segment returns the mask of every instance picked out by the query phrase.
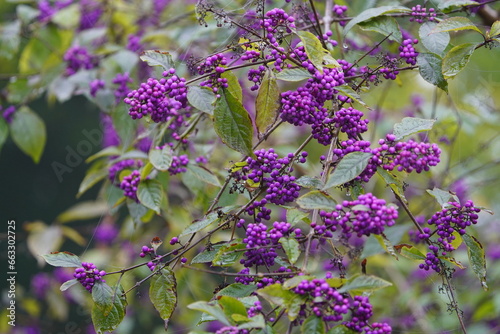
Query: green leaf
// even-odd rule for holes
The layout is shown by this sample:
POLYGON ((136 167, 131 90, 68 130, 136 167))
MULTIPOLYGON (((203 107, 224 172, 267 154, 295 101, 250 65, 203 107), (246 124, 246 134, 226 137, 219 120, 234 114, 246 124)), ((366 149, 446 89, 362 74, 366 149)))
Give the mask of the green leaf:
POLYGON ((94 185, 106 177, 109 173, 107 168, 97 168, 99 169, 90 168, 81 183, 76 197, 78 198, 89 189, 94 185))
POLYGON ((467 247, 469 261, 474 272, 479 279, 484 290, 487 291, 488 287, 486 281, 486 264, 485 253, 484 249, 482 245, 475 237, 468 234, 463 234, 462 238, 465 243, 467 247))
POLYGON ((351 152, 344 156, 340 161, 336 167, 332 174, 330 174, 323 189, 328 189, 337 186, 342 185, 352 180, 361 174, 365 169, 369 161, 372 157, 372 153, 368 152, 351 152))
POLYGON ((348 291, 357 292, 372 292, 392 285, 393 284, 376 276, 370 275, 358 275, 353 278, 348 280, 345 285, 341 287, 341 288, 337 290, 341 293, 350 292, 348 291))
POLYGON ((345 37, 350 30, 356 25, 362 22, 367 21, 373 18, 381 16, 386 14, 397 13, 404 13, 412 11, 409 8, 401 6, 381 6, 374 8, 368 9, 359 14, 352 19, 344 28, 343 36, 345 37))
POLYGON ((442 208, 444 208, 448 206, 448 202, 452 201, 452 200, 456 202, 460 202, 457 196, 448 191, 443 190, 435 187, 435 188, 431 190, 429 188, 427 191, 430 195, 434 197, 439 204, 440 204, 442 208))
POLYGON ((452 17, 441 21, 427 34, 433 34, 443 32, 455 31, 468 30, 473 30, 483 35, 481 31, 476 27, 472 21, 465 17, 460 17, 452 17))
POLYGON ((279 241, 283 248, 291 264, 294 264, 298 259, 301 253, 298 241, 294 238, 280 238, 279 241))
POLYGON ((189 103, 195 108, 212 116, 214 111, 214 106, 216 99, 215 95, 211 89, 207 87, 193 86, 188 86, 188 90, 187 97, 189 103))
MULTIPOLYGON (((147 162, 146 165, 143 166, 140 171, 140 178, 142 179, 146 179, 150 174, 153 171, 154 167, 152 163, 151 162, 147 162)), ((122 180, 125 175, 122 174, 126 173, 128 175, 133 171, 127 170, 123 170, 125 171, 120 172, 119 179, 122 180)))
POLYGON ((249 316, 248 315, 245 307, 243 303, 237 299, 233 297, 229 296, 220 296, 222 297, 218 298, 218 302, 221 307, 223 311, 229 319, 232 319, 234 314, 244 316, 245 318, 249 316))
POLYGON ((500 20, 499 22, 498 20, 493 23, 489 33, 490 35, 490 37, 494 37, 498 35, 500 35, 500 20))
POLYGON ((80 19, 82 12, 80 4, 73 4, 61 9, 56 11, 51 17, 51 21, 56 24, 60 27, 64 29, 76 29, 80 24, 80 19))
POLYGON ((312 64, 319 70, 322 71, 323 65, 323 60, 324 56, 327 51, 323 47, 319 39, 313 34, 307 31, 306 30, 296 31, 296 32, 303 44, 307 55, 312 64))
POLYGON ((137 191, 137 195, 139 200, 141 204, 148 208, 152 209, 154 211, 158 214, 160 214, 160 208, 163 196, 163 190, 162 185, 159 181, 155 180, 151 180, 145 179, 147 180, 141 180, 138 187, 137 191))
POLYGON ((11 22, 3 24, 0 28, 0 57, 9 60, 15 57, 18 52, 20 44, 21 22, 20 20, 16 20, 11 22))
POLYGON ((423 79, 432 84, 442 89, 443 91, 448 92, 448 84, 444 77, 442 73, 442 59, 439 55, 432 53, 419 53, 417 57, 417 63, 419 67, 419 72, 423 79))
POLYGON ((54 252, 49 254, 41 255, 47 263, 53 266, 60 267, 81 267, 81 262, 80 258, 76 255, 69 252, 54 252))
POLYGON ((431 37, 430 32, 436 27, 437 23, 429 21, 424 23, 420 26, 419 33, 420 40, 427 49, 432 53, 442 56, 450 41, 450 36, 448 32, 444 32, 433 34, 431 37))
POLYGON ((40 14, 38 10, 32 7, 25 5, 18 5, 16 8, 16 12, 17 16, 22 23, 26 25, 30 23, 32 20, 36 19, 39 15, 40 14))
POLYGON ((113 307, 113 302, 114 298, 118 298, 113 290, 110 286, 105 283, 99 281, 94 284, 92 288, 92 298, 96 306, 100 309, 104 316, 108 316, 113 307))
POLYGON ((129 212, 130 216, 135 224, 138 225, 142 223, 143 222, 143 218, 148 212, 150 210, 140 203, 135 202, 135 200, 129 199, 128 198, 126 202, 129 212))
MULTIPOLYGON (((91 314, 95 330, 98 334, 102 334, 107 331, 111 331, 115 330, 122 321, 125 315, 126 311, 127 302, 126 297, 123 291, 120 286, 117 292, 113 299, 113 304, 111 308, 107 314, 104 313, 98 304, 94 303, 91 314)), ((113 291, 116 289, 112 286, 113 291)))
POLYGON ((251 295, 257 288, 255 285, 247 285, 239 283, 234 283, 229 285, 221 290, 217 292, 216 296, 230 296, 236 298, 246 297, 251 295))
POLYGON ((11 136, 16 145, 26 154, 30 156, 36 164, 39 162, 46 142, 46 130, 44 122, 39 116, 26 106, 24 106, 15 112, 10 127, 11 136))
POLYGON ((310 210, 320 209, 327 210, 331 210, 335 209, 336 204, 337 204, 335 200, 330 197, 330 195, 322 191, 312 191, 305 194, 297 199, 296 203, 303 209, 310 210))
POLYGON ((85 220, 103 216, 108 210, 107 203, 100 201, 86 201, 77 204, 73 206, 59 215, 55 220, 62 223, 79 220, 85 220))
POLYGON ((439 4, 438 9, 439 9, 445 13, 449 12, 451 10, 456 8, 457 7, 462 7, 472 5, 478 5, 478 3, 474 1, 468 0, 446 0, 448 1, 444 1, 439 4))
POLYGON ((85 160, 86 163, 89 163, 97 159, 102 157, 115 156, 120 155, 121 151, 118 147, 114 146, 109 146, 92 155, 85 160))
POLYGON ((157 149, 153 148, 149 150, 149 160, 154 167, 158 170, 163 171, 167 171, 170 167, 172 163, 173 155, 173 150, 169 145, 165 145, 162 149, 157 149))
POLYGON ((280 106, 280 94, 276 79, 273 73, 270 69, 266 69, 266 72, 262 80, 255 102, 256 117, 255 121, 258 133, 262 134, 265 133, 275 120, 280 106))
POLYGON ((206 217, 201 220, 197 221, 194 222, 185 229, 179 236, 182 236, 191 234, 200 231, 214 222, 219 219, 217 212, 210 212, 206 217))
POLYGON ((219 180, 216 175, 213 174, 213 173, 203 166, 191 164, 190 163, 187 167, 187 168, 197 179, 203 182, 213 185, 217 187, 221 187, 220 181, 219 180))
MULTIPOLYGON (((125 150, 129 148, 135 138, 137 132, 136 130, 137 122, 128 115, 128 111, 126 103, 120 103, 116 108, 111 114, 112 119, 114 127, 121 140, 121 147, 125 150)), ((119 157, 124 159, 124 156, 119 157)), ((144 154, 144 152, 140 152, 144 154)))
POLYGON ((69 288, 78 283, 79 283, 77 279, 72 279, 63 283, 60 287, 60 291, 65 291, 69 288))
POLYGON ((387 171, 382 168, 378 168, 377 173, 392 190, 395 194, 399 196, 407 205, 409 203, 408 202, 405 196, 404 191, 404 182, 401 178, 396 175, 394 171, 387 171))
POLYGON ((252 147, 252 142, 253 128, 251 119, 247 111, 243 106, 240 100, 234 97, 228 89, 221 89, 220 92, 221 97, 217 99, 214 112, 214 128, 217 134, 226 145, 235 150, 247 156, 253 156, 252 147))
POLYGON ((242 251, 247 247, 241 241, 241 239, 235 239, 229 243, 219 249, 212 262, 213 266, 218 266, 227 267, 232 265, 241 258, 244 252, 242 251))
POLYGON ((202 301, 198 301, 187 306, 189 309, 196 310, 206 313, 212 316, 217 320, 221 322, 227 326, 231 325, 229 321, 227 319, 224 313, 221 309, 219 305, 212 305, 207 302, 202 301))
POLYGON ((169 52, 162 51, 158 50, 146 50, 140 55, 140 59, 145 62, 150 66, 161 66, 165 71, 175 67, 173 62, 172 57, 169 52))
POLYGON ((385 36, 389 36, 388 39, 395 41, 402 44, 402 34, 398 24, 395 18, 388 16, 379 16, 369 20, 361 22, 358 24, 361 29, 365 31, 372 31, 377 32, 385 36))
POLYGON ((430 119, 425 119, 410 117, 405 117, 401 122, 394 125, 393 133, 396 137, 396 140, 400 140, 406 137, 420 132, 427 131, 431 130, 436 120, 430 119))
POLYGON ((322 319, 322 318, 315 316, 309 316, 303 323, 301 327, 301 333, 308 334, 324 334, 325 332, 325 325, 322 319))
POLYGON ((0 152, 2 148, 7 139, 9 132, 8 126, 4 118, 2 117, 0 120, 0 152))
POLYGON ((177 304, 177 289, 175 275, 169 268, 165 267, 157 274, 152 277, 151 280, 149 292, 150 299, 155 309, 159 312, 160 316, 164 321, 165 326, 165 330, 167 330, 169 320, 177 304))
POLYGON ((414 260, 424 260, 426 259, 426 255, 425 255, 418 249, 412 245, 406 244, 401 244, 395 246, 396 251, 402 256, 409 259, 414 260))
POLYGON ((294 182, 301 187, 310 188, 319 189, 323 188, 323 183, 319 179, 307 176, 302 176, 294 182))
POLYGON ((276 78, 279 80, 291 82, 296 82, 308 79, 312 77, 312 76, 309 72, 309 71, 303 68, 285 68, 280 72, 276 74, 276 78))
POLYGON ((449 51, 443 59, 442 72, 446 80, 447 79, 452 78, 458 74, 467 64, 471 56, 475 50, 478 44, 472 43, 465 43, 454 47, 449 51))
POLYGON ((344 325, 339 325, 330 329, 327 334, 352 334, 359 333, 355 331, 350 329, 344 325))
POLYGON ((358 103, 367 108, 369 108, 369 107, 361 98, 359 94, 350 87, 346 85, 342 86, 338 86, 334 88, 342 95, 346 96, 350 98, 354 101, 358 103))
POLYGON ((233 71, 225 71, 225 72, 221 74, 221 78, 223 78, 227 79, 227 82, 228 86, 226 89, 229 93, 239 101, 241 102, 243 101, 243 97, 242 88, 239 82, 238 78, 234 73, 233 71))
POLYGON ((299 295, 292 292, 286 289, 280 284, 276 283, 265 287, 256 291, 258 295, 259 295, 265 299, 269 302, 284 307, 288 313, 288 318, 292 321, 296 319, 301 308, 301 305, 304 304, 305 300, 304 296, 299 295))
POLYGON ((208 263, 212 262, 221 247, 225 245, 222 244, 218 244, 216 245, 212 245, 210 250, 205 250, 202 252, 198 254, 191 260, 191 264, 202 263, 208 263))
POLYGON ((282 286, 287 290, 289 290, 298 286, 301 282, 305 280, 309 281, 315 278, 314 276, 304 275, 302 276, 295 276, 285 281, 282 286))
POLYGON ((300 210, 297 208, 292 208, 287 210, 286 217, 286 221, 292 225, 293 226, 299 223, 300 222, 308 222, 308 218, 309 214, 308 212, 304 212, 300 210))
POLYGON ((396 260, 398 260, 398 256, 397 255, 394 247, 390 240, 382 233, 381 235, 374 235, 374 236, 377 240, 381 246, 387 253, 396 258, 396 260))

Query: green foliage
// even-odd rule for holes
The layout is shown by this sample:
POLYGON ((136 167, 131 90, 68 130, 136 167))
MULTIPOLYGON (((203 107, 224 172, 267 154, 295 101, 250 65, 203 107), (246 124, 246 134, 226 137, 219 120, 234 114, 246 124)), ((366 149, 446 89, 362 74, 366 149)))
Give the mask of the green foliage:
POLYGON ((39 162, 45 146, 47 133, 44 122, 37 114, 27 107, 23 107, 16 112, 10 126, 10 132, 13 140, 21 150, 32 158, 35 163, 39 162))
POLYGON ((332 174, 330 174, 323 189, 328 189, 337 186, 342 185, 352 180, 361 174, 364 170, 368 164, 369 160, 372 158, 372 154, 368 152, 353 152, 344 156, 336 167, 332 174))
POLYGON ((165 321, 165 330, 167 329, 169 320, 177 304, 177 285, 174 273, 169 268, 163 268, 151 278, 149 293, 150 299, 156 309, 159 313, 161 318, 165 321))
POLYGON ((258 132, 261 134, 265 133, 275 120, 278 114, 280 95, 275 75, 268 69, 267 69, 258 92, 256 99, 256 117, 255 121, 258 132))

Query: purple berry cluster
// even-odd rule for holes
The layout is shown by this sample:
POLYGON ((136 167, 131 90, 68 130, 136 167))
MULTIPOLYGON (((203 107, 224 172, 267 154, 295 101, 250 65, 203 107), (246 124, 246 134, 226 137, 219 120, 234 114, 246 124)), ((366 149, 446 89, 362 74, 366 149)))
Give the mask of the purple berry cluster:
POLYGON ((96 57, 88 52, 86 48, 78 46, 73 46, 67 50, 62 59, 67 63, 65 73, 68 76, 74 75, 78 71, 81 69, 90 70, 97 66, 98 61, 96 57))
POLYGON ((120 184, 120 188, 124 191, 124 196, 128 197, 139 203, 139 200, 137 196, 137 190, 141 179, 140 176, 140 172, 137 170, 133 170, 132 173, 127 176, 124 177, 120 184))
POLYGON ((278 255, 276 252, 276 247, 279 247, 279 244, 268 237, 267 226, 261 223, 255 224, 248 224, 246 231, 246 238, 242 239, 246 246, 247 250, 244 254, 244 258, 239 262, 248 268, 254 266, 264 265, 269 267, 274 265, 275 260, 278 255))
POLYGON ((411 14, 410 21, 414 21, 420 23, 422 23, 427 20, 430 21, 434 21, 436 16, 436 13, 434 8, 430 8, 427 12, 427 8, 420 6, 422 5, 417 5, 411 8, 412 12, 411 14))
POLYGON ((383 67, 378 71, 383 74, 384 78, 390 80, 395 80, 398 74, 399 74, 399 70, 397 70, 398 66, 398 59, 389 55, 387 55, 383 57, 382 62, 383 67))
POLYGON ((250 333, 249 330, 245 329, 239 329, 238 327, 234 326, 224 326, 216 331, 215 334, 248 334, 250 333))
POLYGON ((454 231, 463 236, 466 232, 466 228, 471 225, 477 224, 478 214, 481 210, 474 206, 473 202, 469 200, 463 206, 456 202, 449 202, 446 207, 432 216, 427 222, 428 225, 435 226, 436 230, 433 232, 427 227, 423 229, 423 233, 419 235, 420 239, 427 240, 435 233, 439 238, 428 247, 431 252, 427 253, 427 258, 425 262, 420 264, 420 268, 427 270, 431 268, 437 272, 440 272, 438 256, 446 256, 448 252, 455 250, 452 243, 455 240, 454 231))
POLYGON ((114 92, 115 100, 117 104, 119 102, 127 96, 130 91, 130 90, 127 85, 133 82, 132 78, 130 77, 128 73, 118 73, 114 79, 112 81, 113 84, 117 85, 117 87, 114 92))
MULTIPOLYGON (((146 257, 148 254, 152 260, 153 260, 159 257, 159 255, 156 255, 156 251, 154 249, 147 246, 142 246, 141 251, 142 252, 138 255, 142 258, 146 257)), ((156 263, 152 261, 151 261, 147 263, 148 268, 153 272, 156 267, 156 263)))
POLYGON ((228 88, 227 78, 221 78, 221 74, 225 72, 225 68, 221 66, 227 65, 227 58, 221 53, 211 56, 207 57, 197 68, 198 74, 203 75, 210 74, 207 80, 200 83, 200 86, 204 86, 212 88, 213 92, 217 94, 219 88, 228 88))
POLYGON ((399 48, 399 52, 400 50, 399 56, 407 62, 405 63, 412 65, 416 65, 417 61, 417 57, 419 53, 414 49, 414 45, 418 43, 418 39, 406 39, 402 41, 404 42, 403 43, 399 48))
MULTIPOLYGON (((333 7, 333 13, 334 17, 339 18, 345 18, 346 16, 345 12, 348 10, 348 7, 343 5, 339 5, 335 4, 333 7)), ((347 21, 341 21, 339 22, 340 26, 345 26, 347 23, 347 21)))
POLYGON ((143 164, 142 160, 131 159, 127 159, 125 160, 119 161, 115 163, 109 168, 108 173, 109 180, 114 183, 119 182, 118 178, 117 177, 121 171, 122 171, 126 169, 137 169, 143 166, 143 164))
POLYGON ((325 225, 319 225, 313 222, 311 226, 317 234, 327 237, 333 237, 332 232, 340 230, 345 238, 350 238, 352 234, 356 234, 358 237, 365 236, 372 234, 378 235, 382 234, 386 226, 393 226, 398 216, 398 212, 396 208, 392 206, 387 206, 385 200, 377 198, 370 193, 359 195, 358 199, 351 201, 345 201, 337 205, 335 211, 330 212, 320 211, 320 216, 325 225))
MULTIPOLYGON (((11 105, 11 106, 8 107, 3 111, 2 116, 9 125, 12 122, 16 109, 15 107, 11 105)), ((1 112, 2 108, 0 105, 0 110, 1 112)))
POLYGON ((184 78, 181 78, 175 75, 175 69, 171 69, 163 72, 164 78, 157 80, 153 78, 149 78, 146 83, 141 83, 140 87, 136 90, 131 91, 123 101, 129 105, 129 115, 134 119, 139 119, 149 114, 151 118, 155 123, 164 122, 172 122, 169 128, 175 129, 184 124, 184 116, 180 111, 187 106, 187 89, 184 78))
POLYGON ((189 159, 187 155, 182 155, 178 156, 173 156, 172 159, 172 163, 169 169, 168 170, 170 175, 174 175, 185 172, 187 171, 186 165, 187 166, 189 162, 189 159))
POLYGON ((105 87, 105 83, 103 80, 99 79, 95 79, 89 83, 90 90, 90 94, 92 97, 96 97, 98 91, 101 90, 105 87))
POLYGON ((367 131, 368 129, 367 125, 369 122, 368 120, 364 120, 360 119, 365 115, 362 112, 351 107, 347 108, 343 108, 336 112, 333 118, 333 123, 334 121, 336 127, 340 129, 341 132, 346 133, 349 139, 357 139, 359 135, 367 131))
POLYGON ((294 23, 295 19, 287 14, 283 9, 278 8, 274 8, 266 13, 264 19, 260 21, 260 25, 266 32, 266 37, 269 42, 274 46, 279 46, 278 41, 285 33, 292 33, 292 28, 296 28, 294 23))
POLYGON ((92 263, 82 262, 82 267, 77 268, 75 269, 73 277, 77 279, 87 291, 92 292, 92 289, 96 282, 105 282, 105 280, 101 278, 106 275, 106 271, 99 271, 96 266, 92 263))

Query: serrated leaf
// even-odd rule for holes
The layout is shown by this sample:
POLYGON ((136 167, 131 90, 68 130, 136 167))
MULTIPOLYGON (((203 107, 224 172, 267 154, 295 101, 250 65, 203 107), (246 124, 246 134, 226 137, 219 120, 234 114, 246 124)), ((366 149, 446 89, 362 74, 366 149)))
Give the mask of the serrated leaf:
POLYGON ((62 223, 79 220, 85 220, 94 218, 99 217, 105 214, 108 210, 107 203, 99 201, 86 201, 77 204, 73 206, 59 215, 55 220, 62 223))
POLYGON ((217 99, 214 112, 214 128, 217 134, 226 145, 235 150, 247 156, 253 156, 252 147, 253 125, 247 110, 243 106, 240 100, 236 98, 226 89, 220 89, 220 98, 217 99))
POLYGON ((163 197, 163 190, 162 185, 159 181, 155 180, 151 180, 145 179, 147 180, 141 180, 138 187, 137 192, 137 196, 141 204, 153 210, 158 214, 160 214, 160 208, 163 197))
POLYGON ((499 22, 498 20, 493 23, 489 33, 490 35, 490 37, 494 37, 498 35, 500 35, 500 20, 499 22))
POLYGON ((246 321, 248 316, 246 309, 243 303, 237 299, 233 297, 229 296, 220 296, 222 297, 218 298, 218 302, 226 316, 233 319, 233 315, 240 315, 246 318, 244 321, 246 321))
POLYGON ((53 266, 60 267, 81 267, 81 262, 80 258, 76 255, 69 252, 54 252, 49 254, 41 255, 47 263, 53 266))
POLYGON ((344 156, 338 164, 332 174, 330 174, 323 189, 328 189, 337 186, 342 185, 352 180, 358 176, 364 171, 372 157, 372 153, 368 152, 351 152, 344 156))
POLYGON ((318 70, 322 71, 323 65, 323 60, 324 56, 327 51, 323 47, 319 39, 313 34, 304 30, 296 31, 296 32, 303 44, 308 58, 311 62, 318 70))
POLYGON ((330 329, 327 334, 354 334, 359 332, 350 329, 344 325, 339 325, 330 329))
POLYGON ((96 306, 100 309, 104 316, 108 316, 113 307, 113 302, 114 298, 119 298, 115 294, 115 292, 110 286, 103 282, 97 281, 92 288, 92 298, 96 306))
POLYGON ((165 71, 174 68, 174 63, 171 56, 169 52, 162 51, 158 50, 146 50, 140 55, 140 59, 145 62, 150 66, 161 66, 165 71))
POLYGON ((368 9, 359 14, 352 19, 344 28, 343 36, 345 37, 350 30, 356 25, 362 22, 367 21, 373 18, 392 13, 406 13, 411 11, 409 8, 401 6, 381 6, 374 8, 368 9))
POLYGON ((438 7, 441 11, 446 12, 444 13, 449 12, 449 10, 453 9, 456 7, 462 7, 472 5, 477 5, 478 3, 474 1, 468 0, 448 0, 440 3, 438 7))
POLYGON ((354 101, 369 109, 369 107, 361 98, 359 94, 350 87, 345 85, 346 86, 338 86, 334 88, 340 93, 340 94, 348 97, 354 101))
POLYGON ((463 70, 468 63, 471 56, 475 50, 478 44, 472 43, 465 43, 454 47, 447 53, 443 59, 442 70, 443 76, 447 79, 455 77, 459 72, 463 70))
POLYGON ((129 211, 130 216, 135 224, 138 225, 142 223, 143 221, 143 217, 147 214, 149 209, 140 203, 138 203, 131 199, 127 199, 126 203, 129 211))
POLYGON ((296 208, 292 208, 287 210, 286 217, 286 221, 292 225, 293 226, 301 222, 308 222, 308 218, 309 214, 310 213, 302 211, 296 208))
POLYGON ((442 208, 445 208, 448 204, 448 202, 452 201, 459 202, 459 200, 457 196, 448 191, 443 190, 435 187, 435 188, 431 190, 429 188, 427 191, 430 195, 434 197, 439 204, 440 204, 442 208))
MULTIPOLYGON (((98 334, 102 334, 107 331, 111 332, 111 331, 115 330, 122 321, 125 315, 126 311, 127 302, 126 297, 123 293, 121 286, 117 291, 114 299, 113 297, 113 304, 110 310, 106 316, 98 305, 94 303, 91 314, 95 330, 98 334)), ((116 290, 112 286, 113 291, 116 290)))
POLYGON ((387 287, 393 284, 376 276, 370 275, 359 275, 347 281, 346 284, 337 290, 341 293, 352 291, 361 292, 371 292, 383 288, 387 287))
POLYGON ((189 103, 195 108, 210 115, 213 115, 215 100, 216 102, 216 97, 212 90, 208 87, 192 86, 188 86, 188 90, 187 97, 189 103))
POLYGON ((63 283, 60 287, 60 291, 65 291, 72 286, 78 283, 79 283, 77 279, 72 279, 63 283))
POLYGON ((108 174, 109 173, 107 168, 92 169, 92 168, 88 170, 87 169, 87 173, 81 183, 76 197, 78 198, 89 189, 97 183, 105 178, 108 174))
POLYGON ((442 73, 442 60, 440 56, 436 54, 430 53, 419 53, 417 57, 417 63, 419 67, 419 72, 423 79, 432 84, 442 89, 443 91, 448 92, 448 84, 444 77, 442 73))
POLYGON ((408 202, 405 196, 404 191, 404 182, 393 173, 394 172, 387 171, 382 168, 378 168, 377 173, 392 190, 397 195, 407 204, 408 204, 408 202))
POLYGON ((398 24, 395 18, 388 16, 379 16, 373 18, 369 20, 358 23, 358 25, 362 30, 367 31, 372 31, 377 32, 385 36, 389 36, 388 39, 395 41, 402 44, 402 34, 398 24))
POLYGON ((393 133, 396 137, 396 140, 400 140, 406 137, 423 131, 427 131, 431 130, 436 120, 430 119, 425 119, 410 117, 405 117, 401 122, 394 125, 393 133))
POLYGON ((239 82, 238 78, 234 73, 233 71, 225 71, 225 72, 221 74, 221 78, 223 78, 227 79, 227 83, 228 87, 226 89, 229 93, 239 101, 242 102, 243 100, 243 95, 242 88, 239 82))
POLYGON ((195 233, 203 229, 214 222, 219 218, 217 212, 210 212, 206 217, 201 220, 197 221, 194 222, 185 229, 179 236, 189 235, 190 234, 195 233))
POLYGON ((288 314, 288 318, 292 321, 297 318, 300 310, 305 301, 305 297, 301 295, 296 294, 291 291, 286 289, 280 284, 276 283, 265 287, 256 291, 258 295, 259 295, 271 303, 284 307, 288 314))
POLYGON ((149 292, 150 299, 154 307, 159 313, 165 324, 165 331, 168 327, 168 322, 177 304, 177 289, 175 276, 172 270, 166 267, 157 274, 152 277, 151 280, 149 292))
POLYGON ((275 120, 280 106, 280 94, 276 79, 273 73, 270 69, 266 69, 266 72, 262 80, 262 82, 258 91, 255 104, 256 115, 255 124, 256 122, 257 131, 261 134, 265 133, 275 120))
POLYGON ((211 249, 207 250, 205 250, 202 252, 198 254, 191 260, 191 264, 202 263, 211 263, 215 257, 219 250, 223 245, 224 244, 218 244, 216 245, 212 245, 211 249))
POLYGON ((312 191, 298 198, 296 202, 302 209, 311 210, 320 209, 327 210, 331 210, 335 209, 336 204, 337 204, 335 200, 330 197, 327 193, 320 191, 312 191))
POLYGON ((228 326, 231 325, 229 321, 226 318, 224 313, 220 307, 219 305, 212 305, 207 302, 202 301, 198 301, 187 306, 189 309, 196 310, 206 313, 212 316, 217 320, 228 326))
POLYGON ((235 239, 225 246, 221 247, 215 256, 213 262, 212 260, 212 265, 217 266, 227 267, 232 265, 241 258, 244 252, 242 250, 246 248, 245 244, 241 243, 241 239, 235 239))
POLYGON ((406 244, 399 244, 401 245, 397 245, 394 247, 397 252, 404 257, 413 260, 425 260, 426 258, 426 254, 425 256, 422 252, 412 245, 406 244))
POLYGON ((294 264, 298 259, 301 253, 298 241, 294 238, 281 238, 280 237, 279 242, 282 246, 291 264, 294 264))
POLYGON ((481 31, 477 28, 471 20, 465 17, 452 17, 441 21, 428 33, 430 34, 453 31, 469 30, 473 30, 483 35, 481 31))
POLYGON ((302 68, 286 68, 276 74, 276 79, 289 82, 296 82, 308 79, 312 77, 312 75, 306 69, 302 68))
POLYGON ((304 321, 301 327, 301 333, 308 334, 324 334, 325 332, 325 324, 322 319, 322 318, 315 316, 311 316, 304 320, 304 321))
POLYGON ((437 23, 429 21, 422 24, 419 30, 419 34, 420 40, 425 47, 432 53, 442 56, 450 41, 450 36, 448 32, 442 32, 429 35, 430 32, 436 27, 437 23))
POLYGON ((202 166, 190 164, 187 167, 188 170, 192 172, 195 177, 201 181, 218 187, 222 187, 219 180, 216 175, 215 175, 210 171, 204 167, 202 166))
POLYGON ((479 279, 484 290, 487 291, 488 287, 486 281, 486 264, 485 253, 484 249, 482 245, 475 237, 468 234, 463 234, 462 238, 465 243, 467 247, 469 261, 474 272, 479 279))
POLYGON ((394 247, 390 240, 383 234, 379 235, 374 235, 374 236, 377 240, 381 246, 386 252, 392 256, 397 260, 398 260, 398 256, 397 255, 394 247))
POLYGON ((46 130, 45 125, 42 119, 28 107, 24 106, 16 111, 10 124, 10 130, 11 136, 15 144, 26 154, 31 157, 35 164, 39 162, 45 146, 46 140, 46 130))
POLYGON ((173 157, 173 150, 169 145, 165 145, 162 149, 157 149, 153 148, 149 150, 149 160, 154 167, 158 170, 163 171, 167 171, 170 167, 172 163, 173 157))
POLYGON ((311 188, 320 189, 323 187, 323 183, 319 179, 307 176, 302 176, 294 182, 301 187, 307 188, 311 188))
POLYGON ((217 292, 216 296, 230 296, 236 298, 246 297, 251 295, 257 288, 255 285, 247 285, 240 283, 234 283, 229 285, 221 290, 217 292))

